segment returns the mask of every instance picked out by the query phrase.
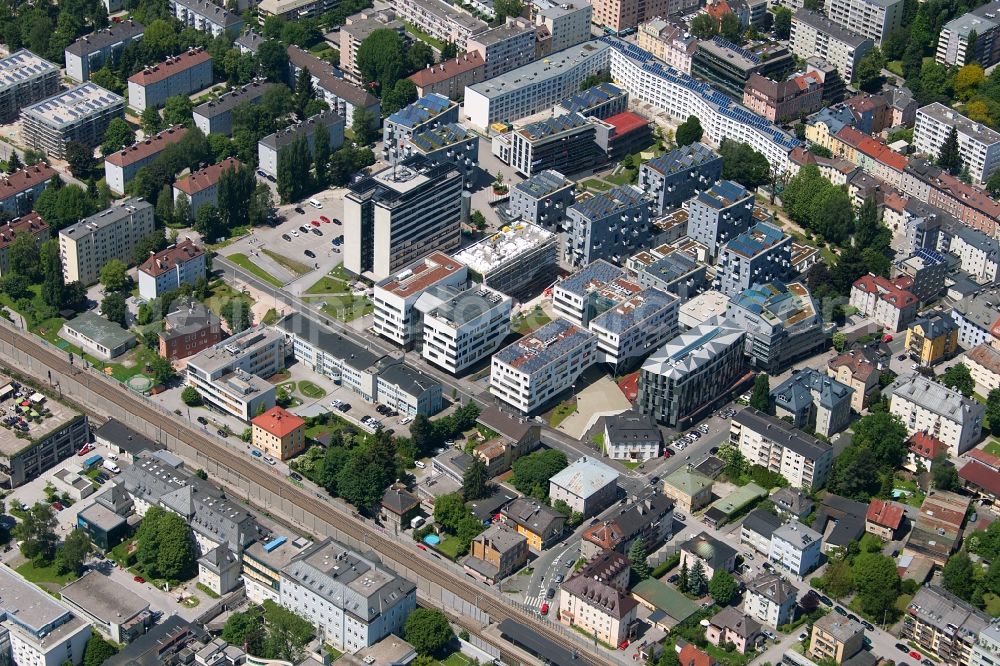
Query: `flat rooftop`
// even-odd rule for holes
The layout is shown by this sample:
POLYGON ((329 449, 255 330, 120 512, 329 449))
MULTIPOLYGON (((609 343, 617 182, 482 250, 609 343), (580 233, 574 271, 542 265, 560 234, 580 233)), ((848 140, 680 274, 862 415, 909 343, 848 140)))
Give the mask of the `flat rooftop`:
POLYGON ((592 292, 602 289, 614 281, 625 276, 625 271, 605 260, 601 259, 589 264, 557 283, 556 287, 557 291, 570 293, 579 297, 585 297, 592 292))
POLYGON ((435 93, 431 93, 415 101, 389 116, 386 121, 398 125, 412 129, 418 125, 428 122, 444 112, 456 106, 457 103, 442 95, 435 93))
POLYGON ((919 108, 917 114, 923 114, 945 125, 956 128, 959 133, 964 134, 986 145, 990 145, 1000 142, 1000 133, 999 133, 980 123, 976 122, 954 110, 949 108, 938 102, 919 108))
POLYGON ((510 297, 487 287, 481 287, 463 291, 440 305, 427 315, 444 321, 454 326, 460 326, 493 309, 510 300, 510 297))
POLYGON ((570 354, 575 353, 578 348, 594 337, 591 333, 563 319, 559 318, 543 326, 531 334, 501 350, 493 356, 494 360, 504 363, 523 373, 530 374, 570 354))
POLYGON ((79 415, 76 411, 54 400, 37 393, 33 388, 22 384, 20 389, 15 389, 9 377, 0 374, 0 426, 0 455, 10 458, 33 445, 49 434, 60 429, 79 415), (36 401, 39 396, 42 400, 36 401))
POLYGON ((149 601, 141 597, 122 585, 92 569, 78 579, 66 585, 60 592, 62 598, 97 618, 110 624, 122 624, 149 607, 149 601))
POLYGON ((211 374, 220 369, 228 367, 240 357, 247 355, 259 348, 272 344, 278 339, 283 338, 283 334, 278 330, 268 327, 261 326, 248 329, 241 333, 231 337, 205 350, 190 358, 188 364, 196 367, 203 372, 211 374))
POLYGON ((599 55, 610 46, 598 41, 588 41, 552 54, 544 58, 483 82, 467 87, 471 90, 489 99, 514 92, 533 84, 539 84, 559 76, 566 70, 573 68, 589 59, 599 55))
POLYGON ((513 261, 540 246, 555 242, 556 235, 536 225, 524 222, 519 222, 512 225, 503 227, 501 231, 470 246, 455 255, 456 259, 469 266, 471 270, 481 275, 485 275, 513 261))
POLYGON ((758 255, 778 245, 784 240, 790 237, 776 227, 761 222, 727 243, 724 251, 733 252, 742 256, 750 258, 758 255))
POLYGON ((124 98, 88 81, 67 91, 65 91, 22 109, 22 114, 34 118, 46 125, 59 129, 69 126, 95 114, 117 106, 124 108, 126 102, 124 98))
POLYGON ((277 572, 287 565, 308 546, 313 543, 303 537, 298 537, 275 534, 272 538, 266 541, 256 541, 244 549, 243 560, 249 559, 265 566, 273 572, 277 572))
POLYGON ((594 319, 592 325, 613 333, 622 333, 631 329, 670 307, 676 308, 678 297, 655 288, 647 288, 638 293, 631 294, 615 306, 594 319))
POLYGON ((596 221, 616 214, 625 209, 647 205, 647 202, 642 191, 635 187, 629 186, 618 186, 606 192, 599 193, 592 197, 574 204, 568 211, 576 211, 584 218, 591 221, 596 221))
MULTIPOLYGON (((51 626, 64 621, 71 616, 71 612, 46 592, 25 581, 8 567, 4 566, 0 568, 0 609, 12 619, 15 624, 20 625, 28 633, 37 636, 51 626)), ((74 618, 77 627, 84 622, 78 618, 74 618)))
POLYGON ((575 112, 570 113, 531 123, 515 131, 530 141, 535 141, 556 136, 560 134, 581 128, 590 127, 590 124, 585 117, 575 112))
POLYGON ((446 148, 474 137, 471 133, 457 123, 448 123, 416 134, 409 139, 410 144, 421 152, 425 154, 446 148))
POLYGON ((557 106, 570 113, 577 112, 583 114, 611 100, 626 94, 618 87, 611 83, 601 83, 593 87, 574 94, 560 102, 557 106))
POLYGON ((742 70, 749 71, 761 64, 761 58, 757 54, 750 50, 741 47, 717 36, 709 40, 698 42, 698 49, 706 51, 716 58, 725 61, 742 70))
POLYGON ((151 204, 141 199, 127 198, 118 202, 111 207, 82 220, 75 225, 62 229, 59 233, 73 240, 79 240, 99 230, 116 223, 142 209, 151 208, 151 204))
POLYGON ((53 71, 58 76, 59 68, 54 64, 25 49, 22 49, 0 60, 0 90, 4 90, 53 71))
POLYGON ((564 175, 557 171, 553 170, 546 170, 536 173, 526 180, 516 185, 514 189, 524 193, 535 199, 540 199, 550 195, 564 188, 573 186, 574 182, 567 179, 564 175))
POLYGON ((198 116, 212 118, 230 112, 238 105, 244 102, 253 101, 262 97, 266 91, 275 85, 260 78, 247 84, 224 93, 217 99, 206 102, 194 108, 193 113, 198 116))
POLYGON ((846 28, 817 12, 805 9, 799 9, 793 14, 793 19, 807 24, 819 32, 824 33, 837 40, 856 48, 865 42, 870 40, 846 28))

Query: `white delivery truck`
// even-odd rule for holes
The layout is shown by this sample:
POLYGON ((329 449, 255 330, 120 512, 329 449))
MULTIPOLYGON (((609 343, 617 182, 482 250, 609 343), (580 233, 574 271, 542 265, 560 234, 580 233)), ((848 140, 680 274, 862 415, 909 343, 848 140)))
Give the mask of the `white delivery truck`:
POLYGON ((110 460, 105 460, 102 465, 103 469, 104 469, 114 474, 119 474, 121 470, 118 465, 114 462, 110 460))

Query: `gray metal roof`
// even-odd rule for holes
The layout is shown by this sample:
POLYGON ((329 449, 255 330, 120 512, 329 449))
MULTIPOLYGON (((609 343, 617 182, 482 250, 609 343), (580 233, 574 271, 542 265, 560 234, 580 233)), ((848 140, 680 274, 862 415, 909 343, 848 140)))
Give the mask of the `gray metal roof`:
POLYGON ((574 495, 581 498, 588 498, 608 485, 617 483, 619 473, 609 466, 591 457, 585 456, 580 458, 550 478, 550 484, 565 489, 574 495))
POLYGON ((667 343, 645 361, 642 367, 642 371, 664 376, 684 376, 708 363, 734 346, 742 347, 745 336, 744 330, 727 325, 717 316, 707 322, 699 325, 679 335, 667 343))
POLYGON ((832 445, 814 438, 783 420, 776 418, 749 407, 735 414, 733 421, 757 433, 763 434, 769 439, 787 448, 809 460, 815 461, 832 451, 832 445))
POLYGON ((245 102, 252 102, 262 97, 266 92, 275 85, 262 79, 258 79, 239 87, 226 92, 217 99, 206 102, 194 108, 193 113, 198 116, 212 118, 230 112, 237 106, 245 102))
POLYGON ((833 38, 856 48, 865 42, 870 40, 846 28, 817 12, 803 8, 795 12, 793 19, 807 24, 820 32, 825 33, 833 38))
POLYGON ((816 402, 824 408, 831 409, 851 399, 853 392, 852 388, 811 368, 804 368, 771 391, 771 396, 777 404, 784 406, 789 410, 797 413, 811 403, 816 402))
POLYGON ((884 392, 894 398, 898 396, 948 420, 964 425, 972 424, 977 421, 981 422, 986 408, 978 401, 964 397, 961 393, 920 375, 899 376, 884 392))
POLYGON ((133 39, 144 34, 144 25, 132 20, 128 20, 120 23, 115 23, 105 29, 99 30, 79 38, 65 49, 66 53, 82 57, 86 57, 103 49, 116 44, 133 39))
POLYGON ((524 373, 530 374, 570 354, 576 353, 581 346, 594 339, 594 335, 564 319, 558 318, 540 328, 533 333, 510 345, 493 356, 494 360, 507 364, 524 373))

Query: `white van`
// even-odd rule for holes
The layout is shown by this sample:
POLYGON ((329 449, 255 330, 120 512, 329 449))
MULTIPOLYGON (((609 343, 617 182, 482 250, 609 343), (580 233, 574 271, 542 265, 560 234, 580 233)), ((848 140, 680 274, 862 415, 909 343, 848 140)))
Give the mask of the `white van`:
POLYGON ((110 460, 105 460, 102 465, 104 469, 114 474, 119 474, 121 470, 117 464, 110 460))
POLYGON ((323 205, 318 200, 314 198, 310 198, 307 203, 311 206, 317 209, 322 209, 323 205))

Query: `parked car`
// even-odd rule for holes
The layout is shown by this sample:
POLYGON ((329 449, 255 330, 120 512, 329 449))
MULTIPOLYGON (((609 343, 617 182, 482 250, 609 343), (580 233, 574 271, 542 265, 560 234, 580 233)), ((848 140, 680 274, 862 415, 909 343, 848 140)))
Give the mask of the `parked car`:
POLYGON ((874 631, 875 627, 869 622, 865 620, 861 621, 862 626, 864 626, 866 630, 870 631, 874 631))
POLYGON ((719 449, 718 447, 712 447, 709 451, 709 453, 713 455, 717 453, 719 449))
POLYGON ((909 652, 909 647, 904 644, 900 643, 896 643, 895 646, 896 649, 902 652, 907 653, 909 652))
POLYGON ((915 650, 910 650, 908 653, 910 657, 911 657, 919 661, 919 660, 923 658, 921 653, 915 650))
POLYGON ((291 236, 289 236, 289 234, 285 233, 287 234, 282 234, 282 239, 284 239, 286 241, 291 241, 291 236))
POLYGON ((263 453, 257 449, 251 449, 251 454, 253 457, 257 457, 259 458, 263 456, 263 453))
POLYGON ((839 614, 846 617, 847 615, 847 611, 840 606, 838 605, 834 607, 834 611, 839 614))
POLYGON ((303 214, 305 213, 305 211, 302 207, 298 206, 297 205, 294 209, 296 213, 303 214))
POLYGON ((399 424, 402 425, 406 425, 413 421, 413 418, 410 416, 404 416, 399 420, 399 424))
POLYGON ((299 225, 301 226, 297 229, 302 233, 308 233, 309 231, 308 227, 304 225, 299 225))
POLYGON ((312 228, 312 233, 318 236, 323 236, 323 232, 319 229, 315 228, 313 230, 312 228))
POLYGON ((679 579, 679 574, 674 574, 669 577, 668 576, 667 582, 670 583, 676 583, 679 579))
POLYGON ((754 560, 754 556, 752 552, 746 551, 743 555, 745 560, 754 560))
POLYGON ((936 666, 936 665, 933 661, 928 658, 924 658, 919 662, 924 666, 936 666))
POLYGON ((144 577, 137 575, 133 577, 134 582, 140 583, 141 584, 146 582, 144 578, 144 577))
POLYGON ((82 457, 83 456, 89 453, 92 449, 91 445, 88 443, 89 444, 84 444, 84 446, 78 451, 77 455, 82 457))
POLYGON ((320 226, 320 222, 317 220, 312 220, 311 223, 314 227, 318 227, 320 226))
POLYGON ((337 409, 342 412, 348 412, 351 408, 351 404, 345 402, 338 405, 337 409))
POLYGON ((270 465, 276 465, 276 461, 273 457, 269 456, 263 456, 263 458, 264 462, 270 465))
POLYGON ((680 522, 684 522, 686 518, 685 517, 683 513, 675 511, 673 515, 674 519, 680 522))
POLYGON ((63 504, 58 501, 56 501, 51 503, 51 507, 57 511, 61 511, 65 508, 63 504))
POLYGON ((824 595, 818 595, 819 601, 824 605, 830 608, 833 604, 832 600, 828 597, 824 595))
POLYGON ((419 461, 415 461, 415 466, 419 469, 425 469, 427 465, 423 462, 418 460, 419 461))
POLYGON ((330 223, 330 219, 325 216, 322 216, 321 214, 320 219, 325 223, 330 223))
POLYGON ((226 430, 219 428, 221 429, 217 429, 217 434, 221 437, 225 438, 228 437, 228 433, 226 430))
POLYGON ((299 236, 299 232, 297 230, 293 230, 290 232, 292 236, 297 238, 299 236))
POLYGON ((203 425, 207 425, 208 424, 208 420, 204 417, 202 416, 198 416, 196 420, 199 424, 203 425))
POLYGON ((303 479, 302 475, 296 472, 291 472, 289 476, 292 480, 301 482, 303 479))
POLYGON ((547 592, 546 593, 546 599, 553 599, 555 595, 555 589, 553 588, 548 588, 547 592))
POLYGON ((342 403, 342 400, 338 399, 335 399, 329 403, 330 407, 334 409, 338 408, 342 403))
POLYGON ((554 578, 554 582, 558 584, 563 582, 564 578, 563 574, 556 574, 554 578))
POLYGON ((658 476, 654 476, 650 478, 650 483, 651 485, 655 485, 659 483, 660 481, 660 477, 658 476))
POLYGON ((314 252, 312 250, 306 249, 304 252, 305 256, 309 257, 310 258, 315 258, 316 256, 314 252))

